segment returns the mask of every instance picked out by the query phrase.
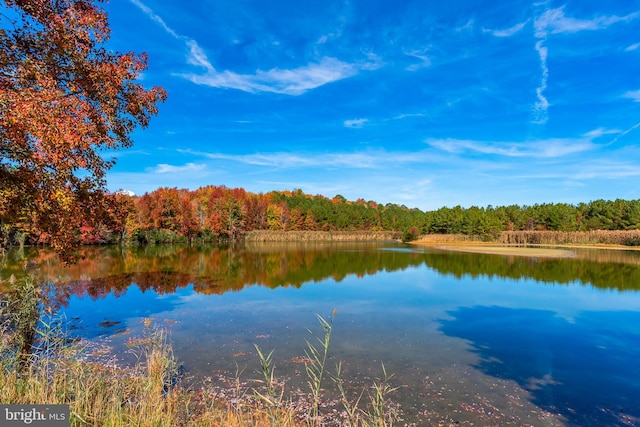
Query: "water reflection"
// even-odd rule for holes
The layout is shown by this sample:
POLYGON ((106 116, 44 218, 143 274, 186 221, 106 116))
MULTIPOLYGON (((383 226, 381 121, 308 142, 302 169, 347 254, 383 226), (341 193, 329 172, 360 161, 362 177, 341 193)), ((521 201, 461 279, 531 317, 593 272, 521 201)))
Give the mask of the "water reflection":
MULTIPOLYGON (((301 245, 254 244, 245 246, 213 246, 193 247, 165 245, 129 248, 107 247, 89 247, 83 249, 82 257, 77 264, 64 268, 55 257, 47 250, 35 250, 27 256, 39 265, 42 276, 57 283, 59 301, 64 306, 71 295, 87 295, 95 299, 102 298, 111 293, 116 296, 125 292, 130 285, 135 284, 142 291, 152 290, 159 294, 170 294, 191 284, 196 292, 203 294, 222 294, 229 291, 238 291, 249 285, 261 285, 269 288, 284 287, 300 287, 303 283, 323 281, 330 278, 339 282, 349 275, 362 276, 375 274, 380 271, 395 271, 424 264, 424 255, 418 252, 400 253, 378 250, 384 245, 380 243, 362 244, 342 244, 321 243, 301 245)), ((20 264, 8 264, 2 276, 20 275, 20 264)))
POLYGON ((599 253, 583 250, 578 252, 578 258, 537 258, 483 254, 477 254, 462 252, 433 252, 425 256, 425 261, 428 266, 443 274, 450 274, 457 278, 486 276, 510 279, 533 279, 540 282, 566 284, 578 282, 584 285, 590 285, 600 289, 629 290, 640 291, 640 252, 636 251, 599 250, 599 253))
POLYGON ((117 351, 126 352, 126 340, 142 331, 141 319, 153 317, 156 324, 170 325, 173 349, 189 375, 196 377, 232 373, 237 365, 253 370, 255 342, 268 351, 275 348, 279 373, 305 385, 300 365, 293 360, 304 354, 304 343, 315 323, 314 313, 326 315, 339 308, 331 351, 331 364, 344 360, 345 372, 353 382, 364 386, 380 373, 381 360, 402 386, 396 399, 419 425, 474 423, 481 425, 557 425, 557 413, 570 424, 620 425, 637 415, 640 348, 640 261, 640 253, 603 251, 603 262, 592 251, 570 259, 541 259, 453 252, 389 243, 343 243, 267 244, 191 247, 173 246, 85 248, 84 259, 65 269, 50 251, 30 248, 3 267, 3 276, 20 274, 25 257, 40 264, 40 274, 55 282, 61 307, 83 337, 104 339, 117 351))
POLYGON ((299 287, 305 283, 332 279, 339 282, 349 275, 360 277, 425 265, 441 274, 460 278, 495 277, 507 279, 531 279, 546 283, 572 284, 576 282, 602 289, 640 291, 640 251, 578 251, 579 258, 555 259, 517 257, 444 251, 428 248, 416 248, 385 243, 354 244, 325 242, 313 244, 256 243, 244 245, 191 247, 167 245, 125 248, 113 247, 84 247, 79 263, 64 268, 55 255, 45 249, 26 249, 20 258, 10 251, 3 268, 2 277, 19 276, 26 258, 39 264, 42 276, 57 283, 59 301, 64 306, 71 295, 87 295, 95 299, 102 298, 111 293, 116 296, 121 295, 132 284, 136 284, 142 291, 153 290, 159 294, 168 294, 192 284, 196 292, 204 294, 222 294, 229 291, 239 291, 245 286, 257 284, 271 288, 282 287, 299 287))
POLYGON ((636 324, 640 324, 640 312, 584 312, 570 322, 551 311, 497 307, 476 306, 461 308, 448 314, 455 318, 442 321, 441 329, 446 335, 464 338, 472 343, 472 351, 481 356, 475 366, 490 375, 501 379, 512 379, 530 392, 536 405, 554 413, 560 413, 572 424, 577 426, 598 425, 633 425, 640 420, 640 369, 627 369, 637 363, 637 348, 640 338, 636 324))

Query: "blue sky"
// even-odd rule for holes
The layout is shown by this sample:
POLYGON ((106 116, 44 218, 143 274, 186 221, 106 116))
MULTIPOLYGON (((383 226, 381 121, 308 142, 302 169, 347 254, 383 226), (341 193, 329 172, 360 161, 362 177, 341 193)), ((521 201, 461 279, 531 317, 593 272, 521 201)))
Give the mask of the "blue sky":
POLYGON ((427 210, 456 206, 587 202, 598 199, 640 199, 640 0, 581 1, 493 1, 269 0, 115 0, 106 5, 112 31, 110 49, 149 53, 149 67, 142 77, 144 86, 162 85, 170 96, 148 128, 134 132, 135 147, 113 153, 118 163, 107 175, 109 189, 129 189, 139 195, 162 186, 194 189, 211 184, 262 192, 300 188, 306 193, 395 203, 427 210))

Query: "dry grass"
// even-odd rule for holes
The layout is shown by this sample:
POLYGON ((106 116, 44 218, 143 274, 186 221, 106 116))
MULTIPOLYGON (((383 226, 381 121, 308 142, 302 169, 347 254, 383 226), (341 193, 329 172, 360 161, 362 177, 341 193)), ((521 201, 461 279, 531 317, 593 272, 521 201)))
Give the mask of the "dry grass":
POLYGON ((640 245, 640 230, 602 230, 569 232, 551 231, 536 231, 504 231, 491 241, 487 241, 484 236, 472 236, 460 234, 432 234, 424 235, 411 243, 424 244, 452 243, 479 244, 520 245, 573 246, 620 246, 629 248, 640 245))
POLYGON ((91 361, 88 350, 77 345, 61 344, 59 332, 50 330, 40 339, 50 345, 51 351, 33 354, 25 370, 16 371, 15 349, 8 338, 12 333, 7 324, 0 324, 0 395, 0 404, 69 404, 71 413, 71 426, 219 426, 229 427, 252 426, 347 426, 360 427, 390 425, 359 409, 354 419, 312 414, 313 401, 296 401, 281 399, 275 404, 269 404, 268 400, 258 398, 258 390, 251 388, 240 389, 240 384, 221 393, 203 384, 199 389, 182 385, 184 379, 178 375, 178 365, 163 330, 148 328, 148 334, 138 341, 139 362, 132 368, 120 367, 113 363, 91 361))
MULTIPOLYGON (((52 351, 32 355, 28 367, 19 372, 15 369, 15 349, 11 348, 10 340, 4 339, 12 334, 7 325, 3 324, 0 328, 3 339, 0 344, 0 404, 70 404, 72 426, 268 426, 276 425, 293 426, 295 418, 291 408, 265 409, 258 405, 251 407, 236 407, 223 400, 204 399, 201 391, 180 386, 176 362, 164 331, 154 330, 141 342, 139 363, 134 368, 125 368, 89 360, 85 351, 77 346, 58 346, 52 351)), ((49 335, 41 338, 51 343, 58 339, 57 334, 49 331, 49 335)))
POLYGON ((550 245, 609 245, 640 246, 640 230, 593 230, 595 231, 573 232, 543 231, 510 231, 502 232, 496 242, 502 244, 518 244, 525 245, 529 244, 550 245))
POLYGON ((577 255, 568 250, 536 247, 539 246, 578 247, 595 247, 629 249, 640 248, 640 230, 621 230, 615 231, 603 230, 596 231, 574 232, 542 231, 504 231, 491 242, 484 241, 482 236, 470 236, 458 234, 439 234, 425 235, 410 243, 433 246, 442 249, 469 252, 518 256, 543 257, 573 257, 577 255))
POLYGON ((461 234, 427 234, 421 236, 417 239, 409 243, 422 244, 452 243, 467 242, 476 242, 480 243, 485 241, 482 236, 469 235, 461 234))

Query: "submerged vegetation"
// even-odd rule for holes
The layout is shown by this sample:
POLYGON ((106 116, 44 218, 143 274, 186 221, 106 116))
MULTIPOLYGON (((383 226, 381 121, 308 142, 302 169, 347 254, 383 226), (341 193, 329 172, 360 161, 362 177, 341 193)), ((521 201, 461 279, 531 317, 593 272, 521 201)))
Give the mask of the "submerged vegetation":
POLYGON ((390 395, 395 389, 389 383, 390 378, 382 364, 383 379, 374 382, 370 389, 363 389, 355 401, 350 401, 342 380, 340 363, 331 373, 327 358, 335 311, 328 320, 318 315, 322 335, 307 341, 304 362, 308 379, 309 393, 295 393, 287 388, 287 380, 276 377, 273 350, 266 354, 256 345, 262 379, 245 381, 240 376, 244 369, 238 371, 226 390, 203 383, 189 384, 189 380, 181 374, 178 360, 174 357, 166 330, 151 327, 151 319, 143 319, 147 331, 144 337, 132 341, 138 362, 133 366, 120 366, 112 359, 105 359, 104 350, 71 339, 65 332, 65 322, 46 308, 46 299, 42 297, 42 287, 30 276, 25 280, 14 287, 15 291, 0 311, 0 403, 23 404, 44 403, 70 405, 71 425, 150 426, 302 426, 338 425, 353 426, 391 426, 398 418, 397 408, 390 402, 390 395), (338 398, 325 397, 327 390, 327 376, 338 391, 338 398), (361 398, 368 395, 368 401, 361 398))

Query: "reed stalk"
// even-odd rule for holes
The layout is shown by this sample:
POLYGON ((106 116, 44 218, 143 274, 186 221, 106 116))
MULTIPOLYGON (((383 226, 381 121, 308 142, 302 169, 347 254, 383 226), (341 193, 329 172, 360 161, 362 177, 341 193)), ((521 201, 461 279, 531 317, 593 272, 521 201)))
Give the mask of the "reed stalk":
POLYGON ((333 325, 337 310, 334 310, 331 316, 328 320, 317 314, 318 321, 322 329, 323 333, 320 337, 316 336, 309 330, 316 340, 317 344, 312 343, 308 339, 306 342, 307 348, 305 351, 306 356, 305 361, 305 368, 308 380, 307 382, 312 395, 312 404, 310 416, 311 422, 316 422, 319 418, 319 405, 322 385, 333 325))

